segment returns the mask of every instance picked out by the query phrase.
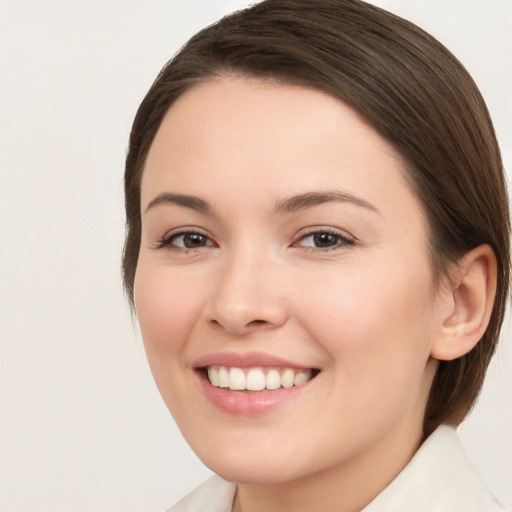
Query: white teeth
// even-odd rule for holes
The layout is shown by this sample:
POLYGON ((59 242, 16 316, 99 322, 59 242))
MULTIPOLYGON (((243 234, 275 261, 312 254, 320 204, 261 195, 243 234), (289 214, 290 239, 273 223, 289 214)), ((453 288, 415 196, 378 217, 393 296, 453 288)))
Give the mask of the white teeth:
POLYGON ((298 386, 305 383, 306 382, 311 379, 312 375, 312 374, 311 370, 304 370, 306 371, 301 371, 296 374, 294 380, 294 386, 298 386))
POLYGON ((212 385, 218 387, 219 385, 219 373, 217 369, 212 367, 208 369, 208 377, 212 385))
POLYGON ((252 391, 259 391, 264 389, 266 384, 266 379, 264 374, 262 370, 256 369, 251 369, 248 373, 246 377, 246 389, 252 391))
POLYGON ((244 373, 242 369, 238 368, 231 368, 229 372, 229 389, 234 390, 246 390, 246 378, 244 373))
POLYGON ((235 367, 213 366, 208 368, 207 372, 210 383, 215 387, 228 388, 234 391, 241 391, 246 390, 251 391, 274 390, 282 387, 286 389, 304 384, 312 378, 312 370, 296 370, 289 368, 279 370, 275 368, 266 371, 261 368, 254 368, 247 370, 235 367))
POLYGON ((293 386, 294 382, 295 372, 291 369, 286 369, 281 376, 281 383, 282 387, 286 388, 290 388, 293 386))
MULTIPOLYGON (((220 367, 218 372, 218 376, 219 380, 218 387, 227 388, 229 387, 229 373, 226 367, 220 367)), ((216 385, 212 383, 214 386, 216 385)))
POLYGON ((267 373, 266 378, 266 388, 270 390, 277 389, 281 387, 281 379, 280 375, 278 371, 274 369, 272 369, 267 373))

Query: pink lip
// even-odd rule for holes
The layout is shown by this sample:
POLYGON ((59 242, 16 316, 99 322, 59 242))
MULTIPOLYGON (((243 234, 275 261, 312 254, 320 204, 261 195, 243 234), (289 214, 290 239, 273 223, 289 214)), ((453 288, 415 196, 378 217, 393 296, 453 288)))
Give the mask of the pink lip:
POLYGON ((304 369, 309 367, 295 363, 286 359, 263 353, 255 352, 241 353, 228 352, 224 353, 217 353, 204 356, 196 360, 191 366, 195 368, 203 368, 214 365, 223 366, 243 368, 258 367, 283 367, 297 369, 304 369))
MULTIPOLYGON (((312 379, 304 384, 286 389, 282 388, 270 391, 264 390, 259 392, 233 391, 223 388, 216 387, 211 385, 204 371, 196 371, 197 376, 203 392, 212 404, 225 413, 244 416, 254 416, 264 414, 283 406, 293 400, 297 399, 309 390, 310 384, 316 379, 312 379)), ((300 365, 285 359, 267 354, 254 352, 241 354, 232 352, 228 353, 220 353, 203 356, 194 362, 193 367, 197 370, 213 365, 243 368, 258 367, 270 367, 277 368, 282 367, 300 369, 309 368, 308 366, 300 365)))
POLYGON ((212 386, 206 376, 198 372, 198 377, 204 393, 209 400, 218 408, 222 411, 229 414, 247 416, 255 416, 267 413, 297 398, 306 391, 313 379, 300 386, 295 386, 287 389, 281 388, 276 390, 255 392, 233 391, 223 388, 212 386))

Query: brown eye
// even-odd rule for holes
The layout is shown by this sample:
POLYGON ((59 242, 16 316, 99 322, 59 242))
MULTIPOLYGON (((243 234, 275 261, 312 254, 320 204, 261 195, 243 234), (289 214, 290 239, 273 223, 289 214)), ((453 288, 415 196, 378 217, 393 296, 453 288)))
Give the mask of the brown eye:
POLYGON ((325 231, 316 231, 303 236, 296 245, 302 247, 314 249, 333 249, 354 244, 354 241, 347 236, 340 233, 325 231))
POLYGON ((340 237, 336 235, 329 233, 317 233, 313 235, 313 240, 314 246, 319 248, 330 247, 336 245, 340 242, 340 237))
POLYGON ((203 234, 198 232, 180 232, 168 237, 162 241, 161 246, 177 249, 196 249, 209 246, 213 246, 213 243, 210 238, 203 234))
POLYGON ((207 237, 203 236, 202 234, 196 233, 186 233, 188 234, 181 235, 183 246, 187 248, 194 248, 206 246, 208 241, 207 237))

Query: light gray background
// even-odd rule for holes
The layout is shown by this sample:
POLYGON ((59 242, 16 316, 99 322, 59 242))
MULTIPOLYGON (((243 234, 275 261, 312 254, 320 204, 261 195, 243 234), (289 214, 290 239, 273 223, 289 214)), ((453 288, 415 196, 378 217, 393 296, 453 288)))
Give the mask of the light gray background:
MULTIPOLYGON (((247 3, 228 0, 0 0, 0 174, 1 263, 0 268, 0 511, 135 512, 163 510, 209 475, 185 444, 159 396, 147 366, 141 342, 121 292, 119 264, 123 231, 122 194, 123 161, 130 125, 138 105, 159 69, 190 35, 219 16, 247 3)), ((438 37, 464 62, 480 86, 491 110, 509 172, 512 152, 512 65, 512 1, 506 0, 377 0, 373 2, 416 22, 438 37)), ((512 360, 511 331, 507 320, 500 351, 490 370, 485 389, 476 411, 460 430, 469 454, 498 498, 512 505, 512 360)))

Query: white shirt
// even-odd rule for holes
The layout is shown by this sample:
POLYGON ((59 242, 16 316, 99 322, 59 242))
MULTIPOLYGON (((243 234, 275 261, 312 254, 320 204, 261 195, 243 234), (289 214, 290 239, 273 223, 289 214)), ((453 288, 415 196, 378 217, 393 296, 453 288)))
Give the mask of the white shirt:
MULTIPOLYGON (((386 488, 367 506, 360 512, 508 512, 493 497, 481 477, 470 463, 466 456, 455 429, 443 424, 425 441, 409 463, 390 485, 386 488)), ((171 508, 166 512, 231 512, 236 489, 236 485, 215 476, 205 482, 171 508)))

